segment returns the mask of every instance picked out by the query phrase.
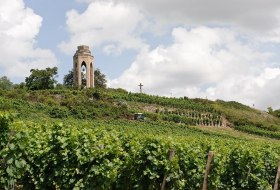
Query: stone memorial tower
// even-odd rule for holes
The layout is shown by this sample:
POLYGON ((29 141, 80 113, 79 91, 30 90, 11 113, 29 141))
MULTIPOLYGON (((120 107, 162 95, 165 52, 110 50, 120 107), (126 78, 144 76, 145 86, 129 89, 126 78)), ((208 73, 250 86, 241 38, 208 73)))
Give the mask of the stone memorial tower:
POLYGON ((79 89, 82 85, 82 67, 84 67, 86 72, 85 76, 86 82, 86 88, 94 87, 94 58, 91 54, 90 49, 89 51, 89 46, 83 45, 79 45, 77 50, 73 57, 73 78, 74 86, 79 87, 79 89))

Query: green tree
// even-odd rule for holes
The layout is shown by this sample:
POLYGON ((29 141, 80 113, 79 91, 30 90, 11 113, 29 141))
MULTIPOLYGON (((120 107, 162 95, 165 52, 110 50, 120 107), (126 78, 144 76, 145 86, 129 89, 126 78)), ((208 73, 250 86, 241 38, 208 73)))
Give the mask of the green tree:
POLYGON ((15 89, 26 89, 26 84, 23 82, 22 82, 18 84, 14 84, 13 87, 15 89))
POLYGON ((98 69, 97 68, 94 72, 94 81, 95 87, 106 88, 107 85, 106 84, 107 82, 105 74, 101 73, 102 72, 98 69))
POLYGON ((0 89, 6 90, 10 90, 13 86, 13 83, 5 76, 4 76, 0 78, 0 89))
POLYGON ((274 114, 275 116, 280 118, 280 109, 276 110, 275 109, 274 114))
POLYGON ((52 67, 54 68, 47 68, 42 70, 36 69, 32 69, 30 70, 31 74, 28 78, 27 76, 25 80, 26 84, 26 87, 31 90, 39 90, 48 89, 52 89, 56 86, 54 85, 58 82, 54 79, 57 77, 57 67, 52 67))
POLYGON ((272 114, 273 112, 273 111, 272 107, 268 107, 267 109, 269 114, 272 114))
POLYGON ((67 87, 72 87, 74 83, 73 78, 73 70, 71 70, 68 72, 69 73, 65 75, 63 79, 63 85, 67 87))
POLYGON ((267 108, 269 114, 273 115, 280 118, 280 109, 276 110, 274 110, 270 107, 267 108))

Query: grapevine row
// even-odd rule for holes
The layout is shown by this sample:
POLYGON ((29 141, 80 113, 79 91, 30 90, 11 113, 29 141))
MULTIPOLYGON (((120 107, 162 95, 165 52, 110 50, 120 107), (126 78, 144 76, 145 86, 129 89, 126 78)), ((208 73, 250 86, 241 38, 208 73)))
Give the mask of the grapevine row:
MULTIPOLYGON (((157 129, 163 133, 156 136, 152 133, 148 134, 140 133, 124 129, 126 133, 114 130, 119 125, 115 122, 114 127, 108 128, 97 122, 82 126, 57 124, 31 124, 20 122, 11 122, 10 115, 0 114, 1 132, 1 142, 1 149, 0 186, 7 189, 11 187, 33 189, 86 189, 90 188, 97 189, 158 189, 162 184, 164 176, 166 180, 166 188, 171 189, 201 189, 204 177, 207 154, 210 150, 214 151, 215 155, 208 178, 208 189, 266 189, 271 188, 274 182, 278 159, 280 152, 279 145, 265 144, 234 140, 221 140, 221 138, 192 138, 175 136, 171 138, 166 136, 163 128, 157 129), (171 161, 167 158, 170 149, 174 149, 176 153, 171 161)), ((172 131, 177 128, 172 127, 172 131)))

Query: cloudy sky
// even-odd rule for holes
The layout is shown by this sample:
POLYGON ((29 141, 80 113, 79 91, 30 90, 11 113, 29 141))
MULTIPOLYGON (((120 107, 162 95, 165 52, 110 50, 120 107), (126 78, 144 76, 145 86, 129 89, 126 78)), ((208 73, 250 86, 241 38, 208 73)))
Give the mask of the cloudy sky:
POLYGON ((280 0, 274 0, 168 0, 0 0, 0 76, 7 76, 15 83, 24 81, 31 68, 43 68, 57 66, 59 70, 59 83, 67 72, 72 69, 72 58, 77 46, 82 44, 89 45, 95 58, 95 66, 105 73, 110 87, 121 88, 138 93, 140 81, 144 85, 143 89, 145 93, 179 97, 186 96, 213 99, 233 100, 262 109, 271 106, 275 109, 280 109, 280 0))

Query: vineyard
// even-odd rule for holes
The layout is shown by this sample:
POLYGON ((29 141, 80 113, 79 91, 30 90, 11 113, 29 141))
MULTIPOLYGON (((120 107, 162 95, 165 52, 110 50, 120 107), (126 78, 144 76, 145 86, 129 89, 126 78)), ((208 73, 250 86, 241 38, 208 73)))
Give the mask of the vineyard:
POLYGON ((124 127, 124 121, 106 123, 106 121, 94 122, 80 126, 74 125, 53 124, 41 125, 32 123, 12 122, 11 115, 1 114, 1 125, 4 131, 1 144, 2 152, 1 183, 3 187, 10 188, 14 186, 30 189, 83 189, 89 187, 100 189, 158 189, 166 173, 167 181, 166 186, 170 189, 201 189, 202 185, 207 154, 210 150, 216 152, 208 178, 208 189, 271 189, 277 169, 277 160, 280 153, 280 145, 273 145, 273 143, 258 143, 226 137, 219 137, 204 135, 190 128, 160 126, 154 125, 150 126, 140 123, 131 123, 124 127), (168 160, 168 153, 170 149, 176 150, 173 160, 168 160), (158 136, 154 136, 157 130, 158 136))
POLYGON ((0 91, 0 189, 146 189, 202 189, 207 181, 207 189, 245 189, 273 189, 279 180, 276 178, 280 155, 280 119, 269 115, 235 102, 212 101, 200 99, 178 98, 170 98, 130 93, 120 89, 116 90, 109 89, 105 90, 91 89, 82 91, 68 90, 56 90, 27 92, 23 90, 15 92, 5 91, 0 91), (130 116, 137 112, 143 112, 146 117, 145 122, 131 120, 130 116), (205 175, 209 152, 213 153, 213 159, 208 163, 210 172, 205 175))

